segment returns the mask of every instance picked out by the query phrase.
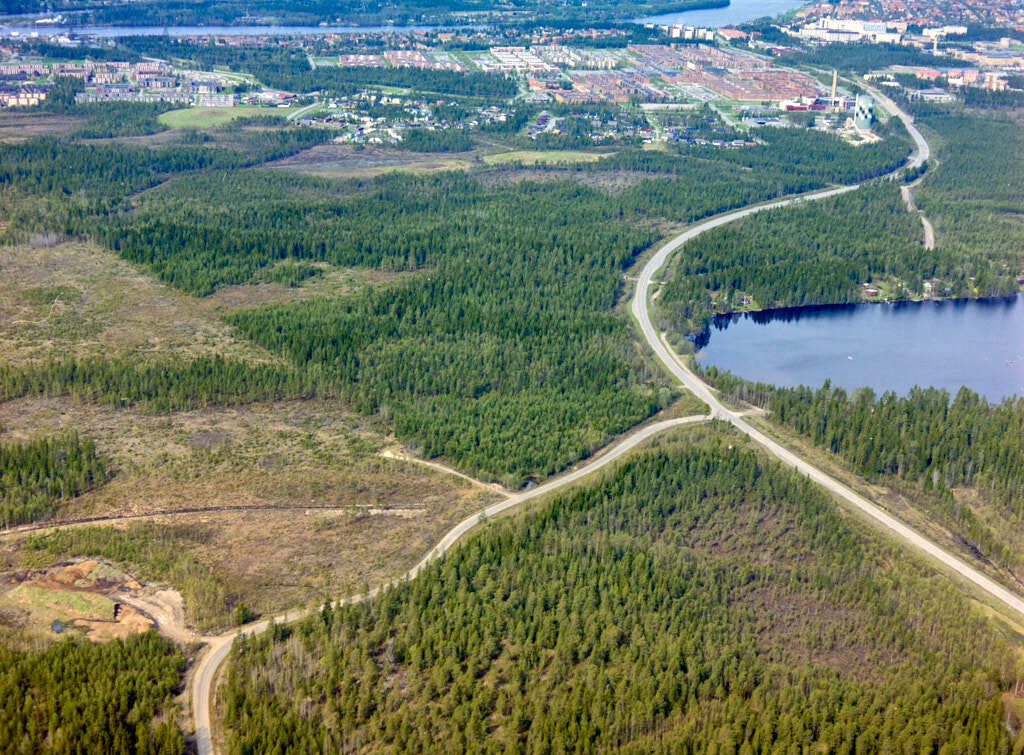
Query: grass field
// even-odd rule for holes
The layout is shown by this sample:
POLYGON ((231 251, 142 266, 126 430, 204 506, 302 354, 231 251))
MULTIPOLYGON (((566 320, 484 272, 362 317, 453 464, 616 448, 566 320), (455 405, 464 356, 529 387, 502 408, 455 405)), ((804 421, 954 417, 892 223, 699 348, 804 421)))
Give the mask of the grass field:
POLYGON ((549 151, 529 150, 515 150, 483 156, 483 161, 490 165, 499 165, 513 163, 528 165, 545 164, 563 164, 583 162, 594 162, 615 153, 604 152, 600 153, 575 150, 553 150, 549 151))
POLYGON ((22 606, 38 616, 43 623, 58 619, 65 621, 78 618, 87 619, 112 619, 114 615, 114 602, 105 596, 87 592, 77 592, 49 589, 25 584, 21 584, 4 595, 1 601, 22 606))
POLYGON ((214 127, 227 123, 237 118, 255 115, 280 115, 276 110, 252 106, 240 106, 238 107, 194 107, 169 111, 159 116, 159 121, 170 128, 181 128, 198 129, 214 127))

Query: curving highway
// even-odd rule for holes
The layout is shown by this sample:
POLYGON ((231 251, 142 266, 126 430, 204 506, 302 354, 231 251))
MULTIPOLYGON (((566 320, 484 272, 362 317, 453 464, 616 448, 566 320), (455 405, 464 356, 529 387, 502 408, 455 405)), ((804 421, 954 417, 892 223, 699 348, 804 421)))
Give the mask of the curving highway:
MULTIPOLYGON (((615 461, 656 435, 673 428, 708 421, 711 415, 697 415, 666 420, 641 427, 627 435, 613 446, 583 465, 532 489, 509 497, 465 518, 445 534, 439 542, 419 563, 398 579, 367 592, 337 601, 336 605, 357 603, 373 598, 381 591, 401 581, 414 578, 426 565, 446 552, 475 527, 490 518, 578 481, 615 461)), ((229 653, 234 640, 241 635, 251 635, 265 631, 272 621, 280 623, 296 620, 309 611, 293 611, 273 618, 261 621, 219 636, 201 638, 210 648, 197 663, 192 676, 192 705, 198 755, 210 755, 213 751, 211 728, 210 707, 217 670, 229 653)))
MULTIPOLYGON (((672 428, 713 418, 726 420, 785 464, 799 471, 906 543, 935 559, 1012 610, 1024 616, 1024 600, 987 577, 960 559, 921 535, 767 436, 744 420, 742 415, 725 407, 706 383, 688 369, 653 326, 650 316, 650 295, 655 276, 679 247, 709 230, 764 210, 817 200, 855 190, 860 185, 851 185, 736 210, 694 225, 664 244, 645 265, 638 279, 631 308, 643 336, 658 358, 673 376, 711 408, 709 416, 693 416, 655 423, 632 432, 614 446, 577 469, 530 490, 507 498, 463 520, 446 533, 434 549, 397 581, 414 578, 430 561, 441 556, 481 522, 586 477, 619 458, 653 436, 672 428)), ((199 661, 193 675, 192 696, 197 748, 200 755, 213 753, 210 723, 211 694, 218 668, 228 654, 235 637, 263 632, 272 620, 266 620, 217 637, 204 638, 210 649, 199 661)), ((931 157, 929 145, 914 125, 912 119, 881 93, 865 85, 875 98, 903 122, 915 143, 916 150, 904 167, 916 169, 931 157)), ((340 601, 336 604, 356 603, 372 598, 394 582, 340 601)), ((304 615, 305 611, 295 611, 275 618, 277 622, 291 621, 304 615)))
MULTIPOLYGON (((650 318, 650 291, 655 275, 682 244, 713 228, 765 210, 823 198, 856 189, 855 185, 741 209, 695 225, 663 246, 644 267, 639 277, 632 305, 632 311, 646 341, 669 372, 711 407, 712 416, 729 422, 787 465, 799 471, 905 542, 935 559, 1015 612, 1024 615, 1024 599, 1008 590, 949 552, 918 533, 753 427, 738 414, 725 407, 703 381, 686 367, 656 330, 650 318)), ((903 122, 918 148, 906 165, 911 168, 920 167, 930 156, 929 146, 906 113, 902 112, 891 100, 873 89, 868 90, 903 122)))
MULTIPOLYGON (((697 225, 684 234, 663 247, 645 266, 639 278, 632 309, 645 339, 671 374, 710 406, 714 417, 727 421, 754 440, 782 462, 805 475, 864 514, 900 539, 937 560, 1015 612, 1024 615, 1024 599, 1011 592, 952 554, 915 531, 767 436, 751 425, 738 413, 731 411, 720 402, 706 383, 688 369, 657 332, 651 321, 649 311, 649 293, 653 278, 672 252, 683 242, 724 223, 773 207, 783 206, 801 200, 793 199, 739 211, 697 225)), ((818 193, 815 198, 833 195, 839 191, 818 193)))

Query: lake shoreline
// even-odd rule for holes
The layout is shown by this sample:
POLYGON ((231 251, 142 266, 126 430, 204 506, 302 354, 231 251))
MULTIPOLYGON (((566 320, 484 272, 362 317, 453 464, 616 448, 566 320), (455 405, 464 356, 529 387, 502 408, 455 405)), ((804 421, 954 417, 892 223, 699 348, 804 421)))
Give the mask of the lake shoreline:
POLYGON ((768 309, 716 315, 702 333, 691 337, 699 363, 730 371, 748 380, 784 386, 808 385, 819 386, 827 379, 850 390, 866 385, 880 393, 890 389, 902 394, 914 385, 931 385, 955 393, 962 384, 996 402, 1007 396, 1024 395, 1024 291, 1006 297, 969 297, 814 305, 768 309))

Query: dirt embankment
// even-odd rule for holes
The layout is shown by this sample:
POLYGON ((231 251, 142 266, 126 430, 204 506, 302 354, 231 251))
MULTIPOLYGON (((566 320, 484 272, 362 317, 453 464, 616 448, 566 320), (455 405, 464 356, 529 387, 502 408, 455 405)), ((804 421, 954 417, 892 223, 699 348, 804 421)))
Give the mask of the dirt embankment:
POLYGON ((96 643, 156 629, 171 639, 183 643, 191 641, 195 635, 185 626, 181 595, 173 590, 144 585, 106 563, 94 560, 74 560, 35 570, 20 570, 0 574, 0 623, 30 635, 52 637, 78 631, 96 643))

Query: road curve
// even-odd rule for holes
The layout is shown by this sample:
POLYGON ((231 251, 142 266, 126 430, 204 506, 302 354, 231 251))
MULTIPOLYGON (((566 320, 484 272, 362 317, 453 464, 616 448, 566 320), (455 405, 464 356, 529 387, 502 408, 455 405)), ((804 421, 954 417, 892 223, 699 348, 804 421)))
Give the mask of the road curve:
POLYGON ((857 82, 870 93, 875 99, 883 104, 887 110, 901 120, 914 142, 916 148, 914 153, 903 167, 913 170, 920 168, 931 156, 930 146, 916 127, 912 117, 901 109, 888 97, 875 88, 869 86, 861 79, 857 82))
MULTIPOLYGON (((337 604, 357 603, 372 598, 395 582, 415 577, 430 561, 441 556, 463 536, 484 520, 577 481, 614 461, 654 435, 676 426, 718 418, 728 421, 783 461, 843 498, 909 543, 930 554, 985 590, 1009 607, 1024 615, 1024 601, 911 529, 758 431, 737 414, 724 407, 706 384, 686 368, 655 330, 649 316, 650 290, 654 276, 664 265, 670 255, 686 242, 711 229, 768 209, 821 199, 855 190, 860 185, 851 185, 817 192, 733 211, 692 226, 663 245, 645 266, 639 276, 632 304, 632 311, 646 340, 659 359, 680 382, 711 407, 711 414, 663 421, 641 428, 583 466, 526 492, 509 497, 465 519, 450 530, 430 553, 398 580, 373 589, 367 593, 340 600, 337 604)), ((211 692, 217 669, 227 656, 235 637, 265 631, 271 620, 266 620, 217 637, 203 638, 211 648, 199 661, 193 676, 192 699, 198 754, 209 755, 213 752, 210 723, 211 692)), ((904 166, 914 170, 930 158, 930 148, 910 118, 881 93, 869 88, 873 95, 902 120, 916 145, 916 151, 904 166)), ((272 619, 281 623, 299 618, 304 612, 296 611, 272 619)))
MULTIPOLYGON (((725 407, 703 381, 686 367, 658 333, 650 319, 650 292, 655 275, 682 244, 711 229, 764 210, 827 197, 858 188, 851 186, 734 211, 693 226, 664 245, 645 265, 639 276, 631 307, 645 340, 671 374, 711 407, 712 416, 729 422, 758 443, 784 463, 802 473, 865 514, 905 542, 939 561, 1015 612, 1024 615, 1024 599, 1008 590, 944 549, 932 542, 753 427, 738 414, 725 407)), ((930 154, 927 144, 908 117, 881 95, 875 95, 891 106, 904 122, 918 146, 917 154, 910 164, 920 165, 930 154)))
MULTIPOLYGON (((708 421, 712 415, 695 415, 665 420, 642 427, 630 433, 610 448, 577 468, 529 490, 506 498, 464 519, 447 532, 433 549, 417 564, 405 574, 393 581, 362 594, 339 600, 335 605, 358 603, 375 597, 381 590, 414 577, 433 560, 440 557, 476 526, 490 518, 521 505, 525 502, 560 489, 590 475, 625 455, 652 437, 675 427, 708 421)), ((210 755, 213 751, 210 711, 213 685, 217 670, 227 656, 236 636, 257 634, 266 630, 272 621, 282 623, 301 618, 307 611, 294 611, 255 623, 222 635, 202 638, 209 649, 197 663, 192 675, 192 705, 198 755, 210 755)))

